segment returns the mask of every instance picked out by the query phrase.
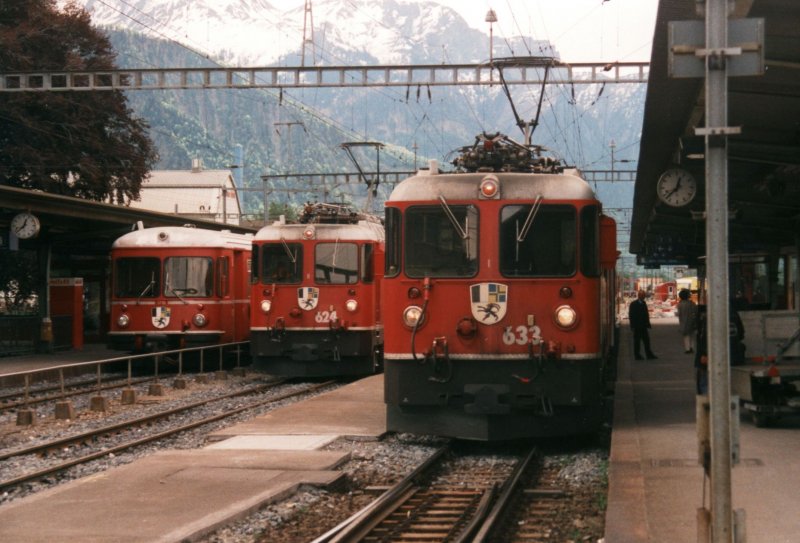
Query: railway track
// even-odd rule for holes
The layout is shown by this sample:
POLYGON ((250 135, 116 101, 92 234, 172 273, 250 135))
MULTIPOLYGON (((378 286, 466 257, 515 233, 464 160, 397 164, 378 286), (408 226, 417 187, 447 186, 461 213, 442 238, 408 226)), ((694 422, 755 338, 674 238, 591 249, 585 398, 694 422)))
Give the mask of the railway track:
POLYGON ((58 401, 71 397, 118 389, 150 382, 157 379, 153 377, 136 378, 129 381, 127 378, 122 377, 115 381, 107 380, 104 385, 98 386, 96 378, 73 382, 63 387, 59 385, 50 385, 30 390, 27 394, 23 391, 4 394, 0 395, 0 412, 14 408, 58 401))
POLYGON ((480 462, 475 455, 454 453, 448 445, 439 449, 414 471, 366 507, 325 534, 315 539, 313 543, 383 542, 406 543, 426 541, 446 542, 493 541, 502 521, 507 518, 510 505, 519 493, 521 484, 530 482, 530 475, 538 454, 534 448, 512 461, 480 462))
MULTIPOLYGON (((121 443, 85 454, 15 477, 0 481, 0 489, 4 489, 43 478, 66 470, 72 467, 143 445, 188 431, 210 423, 225 419, 246 411, 290 398, 310 393, 335 383, 334 380, 308 386, 302 389, 261 399, 215 415, 206 417, 165 430, 127 440, 121 443)), ((0 461, 29 454, 43 454, 49 451, 62 450, 71 444, 96 444, 104 436, 120 433, 151 424, 155 421, 190 411, 204 405, 243 395, 250 395, 265 391, 279 383, 273 383, 209 399, 117 424, 103 427, 87 432, 0 454, 0 461)))

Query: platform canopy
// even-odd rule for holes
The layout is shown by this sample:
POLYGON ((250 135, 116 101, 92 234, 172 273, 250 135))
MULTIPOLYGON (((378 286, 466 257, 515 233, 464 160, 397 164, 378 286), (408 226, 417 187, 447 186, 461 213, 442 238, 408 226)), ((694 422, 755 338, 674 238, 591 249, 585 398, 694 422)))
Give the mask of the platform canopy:
MULTIPOLYGON (((779 251, 785 247, 797 247, 800 228, 800 3, 795 0, 739 0, 732 18, 764 18, 765 74, 757 77, 730 77, 728 84, 728 126, 741 128, 741 134, 728 137, 729 250, 731 254, 779 251)), ((661 0, 658 9, 635 190, 630 250, 643 265, 694 264, 705 254, 704 137, 695 136, 695 127, 704 128, 704 79, 668 77, 668 25, 669 21, 703 20, 696 12, 696 0, 661 0), (675 166, 690 172, 698 182, 698 194, 690 204, 682 207, 671 207, 659 201, 656 191, 658 181, 663 172, 675 166)))

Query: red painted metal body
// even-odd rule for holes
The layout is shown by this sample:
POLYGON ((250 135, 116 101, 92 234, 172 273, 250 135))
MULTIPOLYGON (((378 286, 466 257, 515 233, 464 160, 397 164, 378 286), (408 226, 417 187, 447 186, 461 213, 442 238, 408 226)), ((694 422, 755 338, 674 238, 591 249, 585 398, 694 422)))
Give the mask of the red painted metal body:
POLYGON ((119 238, 112 247, 112 304, 109 340, 110 347, 123 350, 146 351, 155 348, 179 348, 249 340, 249 276, 252 235, 233 234, 228 231, 217 232, 185 227, 158 227, 134 231, 119 238))
POLYGON ((579 433, 596 429, 609 362, 615 343, 614 289, 615 285, 616 237, 614 220, 601 215, 601 206, 586 182, 574 172, 538 173, 475 172, 447 174, 424 171, 398 185, 386 205, 387 270, 382 289, 385 331, 385 392, 388 430, 436 434, 483 440, 579 433))
POLYGON ((383 342, 383 331, 379 293, 383 274, 384 252, 383 226, 376 220, 366 220, 355 217, 350 220, 289 224, 279 221, 260 230, 254 241, 254 258, 258 261, 253 270, 253 294, 251 302, 251 336, 254 365, 270 373, 288 376, 323 376, 368 374, 380 370, 383 342))

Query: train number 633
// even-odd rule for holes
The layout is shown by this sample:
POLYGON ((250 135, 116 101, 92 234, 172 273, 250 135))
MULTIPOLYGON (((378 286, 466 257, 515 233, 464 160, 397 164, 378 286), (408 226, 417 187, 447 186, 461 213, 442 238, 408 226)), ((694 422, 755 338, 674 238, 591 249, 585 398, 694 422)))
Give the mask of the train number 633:
POLYGON ((516 344, 523 345, 530 343, 533 345, 539 345, 541 342, 541 330, 537 325, 531 326, 520 325, 518 326, 509 326, 505 327, 502 339, 505 345, 510 345, 516 344))

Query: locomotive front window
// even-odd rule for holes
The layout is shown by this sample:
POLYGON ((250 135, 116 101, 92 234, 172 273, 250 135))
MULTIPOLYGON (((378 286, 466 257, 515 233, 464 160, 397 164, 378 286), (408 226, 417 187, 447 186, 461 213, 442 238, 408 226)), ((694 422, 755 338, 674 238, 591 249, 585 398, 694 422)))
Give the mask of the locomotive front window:
POLYGON ((538 207, 534 205, 511 205, 503 207, 501 212, 500 239, 500 272, 507 277, 561 277, 574 275, 576 268, 576 212, 572 206, 562 205, 542 205, 538 207))
POLYGON ((214 275, 213 259, 205 257, 169 257, 165 261, 164 296, 181 298, 188 297, 209 297, 213 295, 214 275))
POLYGON ((354 243, 342 243, 338 241, 330 243, 318 243, 315 248, 315 279, 317 283, 328 284, 355 284, 358 279, 358 246, 354 243))
POLYGON ((158 296, 160 291, 160 262, 158 258, 120 258, 115 260, 115 276, 114 283, 115 295, 120 298, 153 298, 158 296))
POLYGON ((298 243, 288 243, 282 240, 280 242, 261 245, 262 273, 262 283, 267 284, 277 283, 275 284, 298 283, 302 281, 302 264, 303 252, 302 245, 298 243))
POLYGON ((443 201, 441 205, 433 206, 416 206, 409 208, 406 212, 404 243, 404 266, 406 274, 410 277, 472 277, 478 272, 478 211, 474 205, 450 205, 443 201))

